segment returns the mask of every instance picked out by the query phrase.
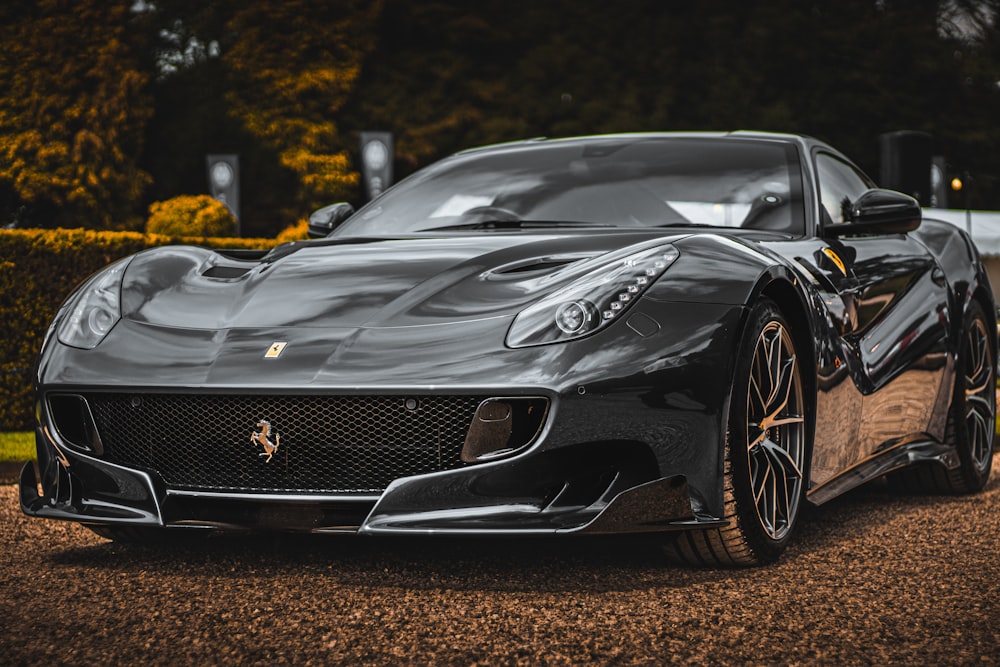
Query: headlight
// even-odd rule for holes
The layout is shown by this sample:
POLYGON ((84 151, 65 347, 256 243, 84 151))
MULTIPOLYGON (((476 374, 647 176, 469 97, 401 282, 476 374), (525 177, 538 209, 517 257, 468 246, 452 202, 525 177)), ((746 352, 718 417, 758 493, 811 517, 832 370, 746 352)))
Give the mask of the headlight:
POLYGON ((58 340, 65 345, 91 350, 99 344, 121 318, 121 302, 120 298, 123 276, 128 260, 119 261, 103 270, 86 283, 71 299, 66 308, 68 314, 58 326, 58 340))
POLYGON ((669 244, 660 244, 650 248, 608 261, 573 282, 519 313, 512 324, 507 336, 507 346, 514 348, 574 340, 602 329, 621 316, 629 307, 679 256, 677 249, 669 244))

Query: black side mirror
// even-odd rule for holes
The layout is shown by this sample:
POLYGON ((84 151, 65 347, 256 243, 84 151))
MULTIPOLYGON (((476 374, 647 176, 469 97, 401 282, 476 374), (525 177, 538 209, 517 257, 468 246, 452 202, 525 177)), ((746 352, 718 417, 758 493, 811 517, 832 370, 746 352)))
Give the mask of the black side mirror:
POLYGON ((313 212, 309 218, 308 233, 311 238, 320 238, 328 236, 334 229, 352 215, 356 211, 351 204, 342 202, 323 207, 313 212))
POLYGON ((921 209, 916 199, 905 194, 889 190, 873 189, 861 195, 851 206, 851 223, 827 225, 824 229, 825 236, 834 236, 866 234, 892 234, 905 233, 917 229, 921 222, 921 209))

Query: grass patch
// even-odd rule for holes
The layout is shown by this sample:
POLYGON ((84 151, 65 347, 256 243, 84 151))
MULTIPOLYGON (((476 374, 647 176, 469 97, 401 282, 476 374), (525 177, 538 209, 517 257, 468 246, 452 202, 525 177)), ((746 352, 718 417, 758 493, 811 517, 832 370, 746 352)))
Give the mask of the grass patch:
POLYGON ((34 432, 0 432, 0 462, 22 461, 35 460, 36 456, 34 432))

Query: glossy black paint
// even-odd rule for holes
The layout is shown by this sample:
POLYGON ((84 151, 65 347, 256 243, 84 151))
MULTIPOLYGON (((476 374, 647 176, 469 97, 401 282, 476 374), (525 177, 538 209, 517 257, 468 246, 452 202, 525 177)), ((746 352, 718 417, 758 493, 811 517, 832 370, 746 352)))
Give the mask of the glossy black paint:
MULTIPOLYGON (((823 229, 813 156, 819 142, 791 135, 734 135, 717 139, 777 142, 799 157, 805 234, 750 229, 624 228, 447 230, 386 236, 339 236, 285 245, 263 256, 218 253, 195 247, 160 248, 135 255, 124 274, 121 319, 94 350, 76 349, 49 336, 40 356, 37 381, 41 420, 36 432, 41 480, 29 466, 22 474, 21 507, 30 515, 95 523, 235 529, 271 528, 330 532, 636 532, 714 526, 722 515, 721 460, 736 350, 749 306, 764 295, 776 301, 791 324, 799 354, 809 361, 807 415, 813 427, 808 498, 821 503, 868 479, 917 460, 956 466, 954 451, 941 443, 963 314, 973 298, 994 313, 991 289, 974 245, 956 228, 927 220, 915 228, 907 201, 876 191, 861 202, 859 220, 836 231, 823 229), (202 393, 474 395, 547 397, 550 406, 542 431, 529 447, 501 458, 443 472, 398 479, 381 493, 324 495, 199 493, 168 488, 154 470, 133 470, 107 463, 98 453, 68 442, 50 415, 50 395, 93 391, 202 393), (520 311, 581 276, 586 259, 657 240, 674 245, 680 256, 619 321, 577 341, 511 349, 504 341, 520 311), (279 360, 264 358, 275 340, 288 343, 279 360)), ((323 218, 326 224, 347 209, 337 208, 323 218)))
POLYGON ((825 232, 832 237, 861 234, 889 234, 910 232, 918 228, 921 220, 921 209, 916 199, 898 192, 874 189, 865 193, 854 202, 851 212, 851 223, 835 225, 826 228, 825 232))

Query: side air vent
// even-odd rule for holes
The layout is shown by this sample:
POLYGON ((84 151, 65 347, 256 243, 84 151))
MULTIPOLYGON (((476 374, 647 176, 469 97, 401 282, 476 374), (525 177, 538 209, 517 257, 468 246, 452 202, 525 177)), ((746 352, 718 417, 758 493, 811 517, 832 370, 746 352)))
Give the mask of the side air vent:
POLYGON ((48 397, 49 413, 57 431, 64 441, 80 449, 98 454, 103 454, 103 444, 98 433, 90 408, 87 402, 82 396, 69 394, 55 394, 48 397))

